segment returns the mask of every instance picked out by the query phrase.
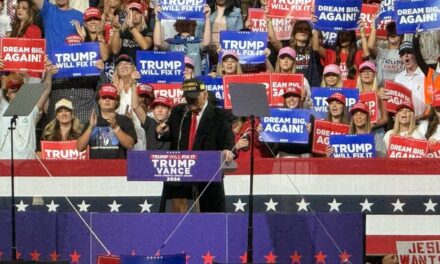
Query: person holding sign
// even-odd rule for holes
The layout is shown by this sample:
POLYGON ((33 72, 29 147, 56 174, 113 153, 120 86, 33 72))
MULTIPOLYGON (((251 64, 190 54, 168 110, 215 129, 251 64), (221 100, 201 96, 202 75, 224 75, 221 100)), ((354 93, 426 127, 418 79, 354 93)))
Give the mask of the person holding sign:
POLYGON ((121 54, 126 54, 130 56, 134 62, 136 59, 136 50, 153 50, 153 38, 151 30, 148 28, 144 18, 145 8, 144 4, 133 2, 128 5, 126 10, 127 14, 124 22, 122 26, 113 31, 113 33, 110 44, 112 53, 116 55, 121 54))
MULTIPOLYGON (((275 66, 275 73, 297 73, 297 69, 296 54, 295 50, 289 47, 284 47, 279 50, 277 60, 275 66)), ((304 102, 304 107, 305 105, 308 109, 312 104, 310 97, 311 93, 310 89, 310 85, 307 79, 304 76, 304 85, 302 91, 302 95, 304 102)))
POLYGON ((132 149, 137 140, 136 132, 132 121, 127 116, 116 114, 116 109, 119 103, 119 98, 116 87, 112 84, 106 83, 100 86, 98 94, 98 102, 100 110, 98 114, 93 110, 90 116, 89 122, 85 124, 82 133, 77 142, 77 151, 84 151, 90 144, 90 159, 125 159, 127 150, 132 149))
MULTIPOLYGON (((312 26, 308 21, 300 20, 295 22, 289 43, 290 48, 294 49, 295 53, 296 69, 297 73, 301 73, 310 81, 312 86, 319 86, 319 84, 321 77, 320 73, 322 69, 320 63, 318 36, 318 31, 313 30, 312 26), (316 43, 312 42, 316 40, 316 43)), ((277 40, 271 19, 268 19, 268 23, 267 27, 269 39, 270 42, 276 50, 281 50, 283 46, 280 40, 277 40)))
POLYGON ((370 34, 368 40, 368 47, 370 52, 370 56, 375 60, 377 67, 377 76, 379 85, 383 85, 385 80, 394 80, 395 76, 404 69, 402 61, 399 54, 399 47, 401 44, 403 39, 403 35, 398 35, 396 30, 396 26, 395 22, 390 22, 386 25, 387 37, 387 47, 383 48, 377 45, 376 36, 377 31, 374 23, 371 24, 371 29, 370 34))
POLYGON ((341 76, 342 73, 338 65, 334 64, 330 64, 324 67, 323 76, 320 87, 336 88, 340 88, 344 85, 343 84, 341 76))
POLYGON ((369 57, 369 52, 367 44, 367 41, 362 22, 360 22, 359 25, 361 34, 362 46, 362 50, 358 50, 356 40, 356 35, 354 30, 342 30, 338 32, 335 44, 334 50, 327 49, 325 54, 324 61, 325 59, 324 65, 334 64, 339 65, 342 73, 343 86, 349 88, 356 88, 356 80, 359 73, 359 67, 363 60, 369 57))
MULTIPOLYGON (((357 80, 357 86, 360 94, 370 92, 374 92, 377 94, 377 98, 382 98, 382 94, 383 88, 378 87, 378 81, 376 75, 376 66, 372 61, 366 61, 361 64, 359 69, 360 73, 357 80)), ((379 100, 374 103, 378 106, 377 108, 380 112, 380 117, 373 125, 373 129, 380 128, 384 126, 388 123, 388 114, 385 108, 385 100, 379 100)), ((382 131, 382 135, 386 132, 382 131)))
MULTIPOLYGON (((36 125, 40 117, 51 90, 52 75, 56 73, 57 69, 47 58, 45 61, 45 76, 43 80, 45 89, 32 111, 28 116, 20 117, 17 119, 16 128, 14 135, 14 158, 19 159, 33 159, 36 148, 36 125)), ((12 117, 5 117, 3 116, 10 103, 15 99, 17 93, 23 84, 24 82, 23 77, 12 72, 5 80, 5 88, 2 88, 2 94, 0 97, 0 159, 10 159, 11 153, 11 146, 9 143, 11 139, 11 133, 8 131, 10 123, 12 117)), ((3 69, 3 60, 0 60, 0 69, 3 69)))
MULTIPOLYGON (((276 157, 311 157, 312 146, 313 140, 313 133, 311 133, 313 130, 312 123, 313 125, 315 119, 313 115, 310 115, 310 119, 306 126, 307 133, 309 134, 309 139, 307 144, 289 143, 281 143, 269 144, 274 154, 276 154, 276 157)), ((295 87, 290 87, 285 90, 283 94, 284 102, 284 107, 291 109, 301 109, 303 104, 301 99, 302 93, 302 89, 295 87)))
MULTIPOLYGON (((166 141, 170 140, 170 150, 211 150, 222 151, 225 162, 231 162, 235 155, 231 151, 234 147, 234 136, 232 132, 232 127, 227 115, 223 109, 217 108, 208 101, 208 92, 206 89, 205 84, 197 79, 184 80, 182 88, 187 103, 176 106, 172 109, 170 117, 166 123, 159 125, 156 129, 159 139, 166 141)), ((209 186, 205 183, 196 184, 194 183, 181 183, 172 189, 168 190, 166 199, 182 199, 179 207, 173 208, 178 212, 187 212, 187 199, 195 199, 206 187, 206 190, 199 200, 201 212, 225 212, 225 196, 223 182, 211 182, 209 186)))
MULTIPOLYGON (((16 6, 14 18, 12 25, 12 30, 9 36, 13 38, 18 38, 41 39, 42 35, 40 28, 34 24, 35 21, 36 9, 35 5, 29 0, 18 0, 16 6)), ((26 83, 40 83, 42 77, 41 73, 31 72, 27 72, 26 83)))
POLYGON ((346 98, 343 94, 339 93, 334 93, 326 99, 326 100, 328 104, 328 112, 326 120, 327 121, 335 123, 343 124, 347 124, 349 123, 349 119, 348 112, 345 106, 346 104, 346 98))
POLYGON ((161 12, 161 8, 158 4, 155 9, 156 17, 156 25, 154 28, 154 43, 160 50, 177 51, 183 52, 187 56, 194 62, 194 72, 196 76, 201 75, 201 60, 203 52, 208 47, 211 42, 211 25, 209 20, 211 13, 209 6, 205 3, 204 10, 205 18, 203 39, 198 38, 196 35, 196 31, 197 25, 196 21, 190 20, 176 20, 174 27, 177 32, 177 34, 172 38, 164 40, 162 32, 162 27, 161 22, 158 18, 159 14, 161 12))
POLYGON ((239 57, 237 53, 233 51, 227 51, 222 53, 222 58, 221 62, 217 64, 216 71, 209 74, 212 77, 219 77, 227 75, 239 75, 243 73, 242 70, 241 66, 239 63, 239 57))
POLYGON ((395 120, 393 129, 386 132, 386 133, 383 139, 386 147, 388 148, 391 135, 395 135, 412 138, 419 139, 424 139, 424 136, 416 130, 416 120, 415 116, 414 107, 412 103, 404 102, 398 106, 396 110, 397 112, 395 120))
MULTIPOLYGON (((370 114, 370 110, 367 104, 361 101, 359 101, 351 107, 350 112, 352 117, 350 123, 350 134, 372 134, 372 128, 370 114)), ((381 135, 377 133, 374 133, 375 147, 376 153, 378 157, 384 157, 386 153, 386 147, 384 143, 381 135)))
POLYGON ((81 135, 83 125, 79 119, 74 115, 72 102, 66 99, 60 99, 55 105, 56 118, 47 124, 42 134, 42 140, 49 141, 61 141, 74 140, 78 139, 81 135))

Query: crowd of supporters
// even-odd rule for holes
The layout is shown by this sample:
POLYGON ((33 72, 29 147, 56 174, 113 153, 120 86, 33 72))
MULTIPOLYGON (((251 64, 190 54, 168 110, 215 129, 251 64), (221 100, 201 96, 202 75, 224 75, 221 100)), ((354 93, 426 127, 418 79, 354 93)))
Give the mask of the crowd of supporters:
MULTIPOLYGON (((17 118, 16 158, 27 159, 33 158, 33 152, 39 150, 39 141, 60 141, 77 140, 77 149, 81 151, 90 146, 90 158, 126 158, 126 150, 166 150, 170 145, 158 138, 157 128, 167 120, 173 106, 171 99, 154 95, 154 84, 139 83, 140 75, 135 63, 137 50, 182 51, 185 55, 185 78, 190 79, 200 75, 221 76, 263 72, 304 74, 304 87, 283 90, 284 107, 294 109, 312 109, 311 87, 339 87, 359 89, 359 93, 377 92, 380 117, 372 124, 368 104, 360 101, 348 108, 343 94, 335 93, 327 98, 328 114, 327 121, 350 125, 350 134, 374 134, 377 156, 385 156, 391 135, 428 140, 431 145, 439 141, 440 93, 439 63, 440 59, 440 31, 433 31, 402 35, 397 34, 395 22, 387 24, 387 40, 378 40, 374 25, 366 36, 363 20, 359 22, 359 35, 353 31, 339 30, 334 46, 328 47, 323 44, 321 31, 314 29, 315 17, 310 21, 295 21, 290 40, 277 40, 271 18, 267 18, 268 48, 265 52, 266 62, 261 65, 240 65, 238 53, 227 51, 219 58, 219 35, 222 30, 247 31, 249 24, 247 11, 249 7, 261 8, 267 12, 267 0, 251 1, 220 0, 208 1, 203 10, 205 21, 177 20, 158 20, 161 6, 147 0, 102 0, 98 1, 40 0, 14 0, 14 13, 9 11, 9 0, 0 0, 0 37, 46 39, 47 52, 63 43, 98 42, 101 58, 95 65, 101 72, 101 76, 58 78, 51 79, 58 69, 47 60, 44 74, 29 72, 3 72, 1 85, 0 112, 0 158, 9 159, 11 150, 8 138, 9 119, 3 115, 23 83, 43 83, 46 88, 37 105, 29 116, 17 118), (387 112, 384 103, 390 96, 384 86, 386 79, 406 86, 412 93, 411 100, 398 105, 396 113, 387 112)), ((306 129, 310 135, 308 144, 270 143, 255 141, 257 157, 302 157, 323 156, 312 153, 312 134, 315 119, 312 115, 306 129)), ((231 128, 236 137, 235 155, 245 159, 248 155, 249 143, 249 120, 230 115, 231 128)), ((329 147, 326 156, 331 156, 334 150, 329 147)), ((215 104, 215 97, 209 100, 215 104)))

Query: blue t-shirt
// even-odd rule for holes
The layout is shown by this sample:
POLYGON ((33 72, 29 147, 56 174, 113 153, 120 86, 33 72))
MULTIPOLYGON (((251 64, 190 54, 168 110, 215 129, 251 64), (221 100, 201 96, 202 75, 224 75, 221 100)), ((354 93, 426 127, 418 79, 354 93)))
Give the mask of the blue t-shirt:
POLYGON ((64 44, 66 37, 72 34, 78 34, 72 21, 76 20, 79 21, 82 26, 83 22, 83 14, 79 11, 75 9, 63 10, 49 2, 45 0, 42 8, 40 13, 43 20, 44 31, 45 35, 47 53, 49 53, 54 46, 64 44))

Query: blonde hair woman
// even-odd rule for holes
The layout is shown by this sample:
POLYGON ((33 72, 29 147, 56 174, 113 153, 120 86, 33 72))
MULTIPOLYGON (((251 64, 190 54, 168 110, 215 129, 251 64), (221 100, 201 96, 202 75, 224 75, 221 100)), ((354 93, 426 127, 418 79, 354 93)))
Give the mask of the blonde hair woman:
POLYGON ((391 135, 394 135, 419 139, 424 139, 424 136, 416 130, 416 122, 413 103, 404 102, 397 107, 396 111, 397 111, 394 123, 394 126, 392 130, 387 131, 383 139, 386 146, 388 148, 391 135))
POLYGON ((343 83, 341 75, 342 73, 339 66, 335 64, 330 64, 326 66, 325 67, 323 71, 323 75, 321 83, 321 87, 338 88, 339 88, 343 87, 343 83))
POLYGON ((74 116, 72 102, 66 99, 61 99, 55 104, 55 108, 56 116, 52 121, 47 124, 43 132, 42 136, 42 140, 51 141, 60 141, 75 140, 80 137, 83 126, 81 122, 78 118, 74 116))

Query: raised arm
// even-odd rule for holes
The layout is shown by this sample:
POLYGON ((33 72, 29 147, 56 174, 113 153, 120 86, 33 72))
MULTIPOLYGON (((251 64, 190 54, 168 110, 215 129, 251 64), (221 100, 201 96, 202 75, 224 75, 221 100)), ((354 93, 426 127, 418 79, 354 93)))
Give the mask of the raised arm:
POLYGON ((132 86, 132 94, 131 103, 131 107, 141 122, 141 124, 144 124, 146 119, 146 113, 142 107, 140 107, 139 101, 139 97, 137 93, 136 88, 135 86, 132 86))

